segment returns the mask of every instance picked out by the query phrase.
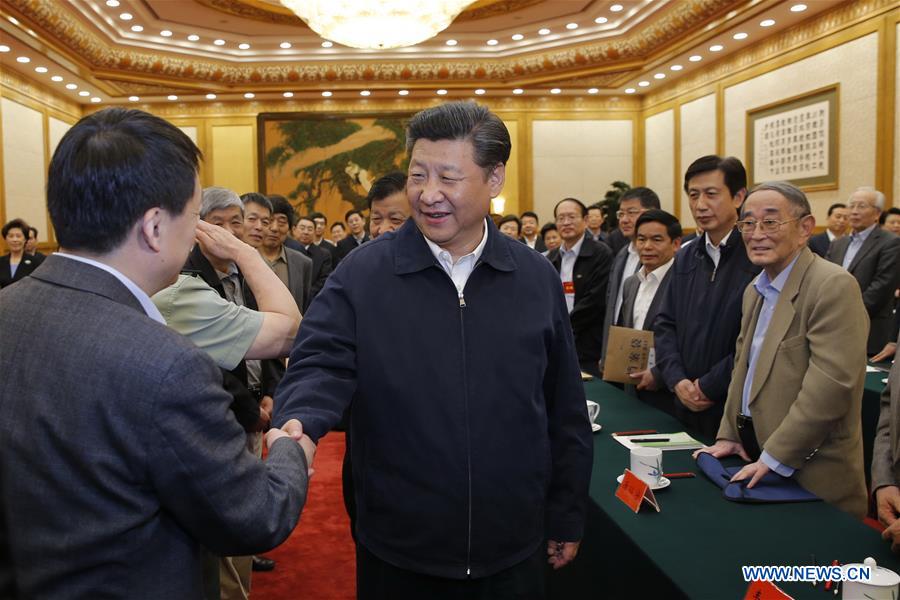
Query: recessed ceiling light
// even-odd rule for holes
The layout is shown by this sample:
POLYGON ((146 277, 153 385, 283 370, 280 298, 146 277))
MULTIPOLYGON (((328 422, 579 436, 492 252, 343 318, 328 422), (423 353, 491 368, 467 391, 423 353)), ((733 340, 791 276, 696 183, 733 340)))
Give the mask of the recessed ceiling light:
POLYGON ((125 21, 129 21, 133 19, 133 15, 129 13, 125 12, 125 13, 120 14, 120 19, 125 21))
POLYGON ((327 41, 327 40, 323 42, 322 42, 321 46, 324 48, 329 48, 333 47, 333 43, 331 41, 327 41))
POLYGON ((42 66, 39 66, 35 68, 35 72, 43 74, 48 72, 48 70, 47 68, 42 66))
POLYGON ((282 42, 278 45, 283 49, 288 49, 292 47, 292 44, 289 42, 282 42))
POLYGON ((213 41, 214 45, 218 46, 222 46, 226 44, 225 40, 221 39, 217 39, 213 41))
POLYGON ((167 99, 171 101, 174 101, 178 99, 178 96, 176 95, 171 95, 167 96, 167 99))
POLYGON ((441 95, 442 96, 447 94, 448 93, 446 89, 438 89, 436 92, 437 95, 441 95))
POLYGON ((578 24, 573 22, 571 23, 566 24, 566 29, 571 30, 577 29, 578 28, 578 24))
POLYGON ((594 22, 598 24, 604 24, 608 22, 608 18, 604 17, 601 16, 594 19, 594 22))
POLYGON ((656 73, 655 75, 654 73, 654 78, 658 80, 664 79, 666 76, 666 74, 664 73, 656 73))
POLYGON ((520 88, 516 88, 512 90, 512 93, 516 95, 520 95, 524 93, 524 90, 520 88))
POLYGON ((775 24, 775 20, 771 19, 766 19, 762 21, 758 24, 762 27, 769 27, 774 25, 775 24))
POLYGON ((371 94, 372 93, 368 90, 361 90, 360 93, 361 96, 366 97, 370 96, 371 94))
POLYGON ((454 39, 449 39, 444 43, 448 46, 456 46, 458 43, 458 41, 454 39))
POLYGON ((288 98, 292 98, 294 95, 294 93, 289 91, 283 93, 283 97, 288 98))
POLYGON ((702 56, 698 55, 691 55, 688 60, 691 62, 698 62, 702 60, 702 56))
POLYGON ((539 35, 547 35, 551 33, 551 30, 547 28, 542 28, 538 30, 539 35))
POLYGON ((58 75, 55 75, 51 77, 51 80, 55 82, 59 82, 63 81, 63 77, 58 75))
POLYGON ((217 95, 213 93, 209 93, 204 97, 209 100, 215 100, 217 97, 217 95))
POLYGON ((253 99, 255 96, 255 94, 251 92, 248 92, 243 95, 245 99, 253 99))
POLYGON ((140 25, 134 25, 131 27, 131 31, 138 33, 142 32, 144 28, 140 25))
POLYGON ((639 87, 648 87, 650 84, 650 82, 645 80, 644 81, 640 81, 638 84, 639 87))
POLYGON ((398 93, 398 95, 402 96, 406 96, 410 93, 409 92, 408 90, 399 90, 398 93))
POLYGON ((670 70, 673 71, 679 71, 683 69, 683 66, 679 64, 675 64, 670 66, 670 70))
POLYGON ((99 103, 101 102, 101 98, 99 97, 92 97, 91 100, 92 103, 99 103))
POLYGON ((90 92, 85 90, 83 90, 78 92, 78 95, 84 97, 90 96, 90 92))
POLYGON ((803 4, 796 4, 790 8, 791 13, 792 12, 802 12, 806 10, 807 9, 807 5, 803 4))
POLYGON ((78 86, 77 85, 73 83, 70 83, 65 85, 65 87, 70 90, 74 90, 77 89, 78 86))
POLYGON ((0 45, 0 53, 6 53, 11 51, 10 47, 6 45, 0 45))
POLYGON ((247 50, 251 47, 249 43, 240 43, 238 46, 239 49, 243 50, 247 50))
POLYGON ((631 87, 625 89, 625 93, 628 94, 634 94, 636 91, 636 89, 631 87))
POLYGON ((718 52, 724 49, 724 48, 725 47, 720 44, 716 44, 709 47, 709 51, 712 52, 718 52))
POLYGON ((484 95, 486 92, 486 90, 481 88, 479 88, 473 91, 477 95, 484 95))
POLYGON ((610 11, 613 12, 619 12, 623 10, 625 8, 620 4, 615 4, 611 6, 610 7, 610 11))
POLYGON ((743 40, 747 38, 748 34, 744 32, 740 32, 736 33, 732 36, 734 40, 743 40))
POLYGON ((514 33, 511 37, 512 40, 517 41, 524 39, 524 35, 519 33, 515 34, 514 33))
POLYGON ((332 96, 332 92, 330 91, 323 91, 321 94, 322 96, 327 98, 332 96))
POLYGON ((140 98, 138 96, 129 96, 128 100, 132 102, 136 102, 140 101, 140 98))
POLYGON ((200 37, 199 35, 195 34, 191 34, 187 36, 187 39, 190 41, 195 41, 193 42, 199 41, 200 37))
POLYGON ((9 16, 8 19, 11 23, 18 26, 19 24, 19 22, 15 17, 9 16))
POLYGON ((108 7, 115 8, 119 6, 120 4, 119 0, 106 0, 106 4, 108 7))
POLYGON ((173 35, 172 31, 168 30, 163 30, 159 32, 162 37, 170 37, 173 35))
POLYGON ((599 89, 597 88, 590 88, 587 90, 589 94, 595 94, 599 93, 599 89))
POLYGON ((559 94, 561 93, 561 89, 559 88, 552 88, 550 91, 551 94, 559 94))
POLYGON ((490 39, 485 43, 489 46, 495 46, 499 43, 498 40, 494 39, 490 39))
POLYGON ((17 57, 16 61, 23 64, 28 63, 29 63, 31 59, 29 57, 25 56, 19 56, 21 57, 17 57))

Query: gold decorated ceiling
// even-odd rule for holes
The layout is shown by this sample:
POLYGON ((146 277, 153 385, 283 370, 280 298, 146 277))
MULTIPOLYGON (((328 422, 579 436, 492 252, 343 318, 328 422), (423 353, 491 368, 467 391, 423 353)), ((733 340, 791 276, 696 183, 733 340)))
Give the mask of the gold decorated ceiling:
POLYGON ((4 0, 0 5, 0 59, 6 67, 48 86, 57 85, 79 103, 165 100, 168 96, 201 101, 211 93, 223 98, 340 95, 435 94, 440 88, 454 95, 478 93, 493 95, 526 94, 641 94, 842 3, 838 0, 808 0, 806 10, 790 10, 800 2, 772 0, 479 0, 466 9, 446 31, 417 46, 389 51, 363 51, 329 44, 275 0, 4 0), (771 17, 774 25, 760 25, 771 17), (77 87, 65 91, 64 82, 77 87))

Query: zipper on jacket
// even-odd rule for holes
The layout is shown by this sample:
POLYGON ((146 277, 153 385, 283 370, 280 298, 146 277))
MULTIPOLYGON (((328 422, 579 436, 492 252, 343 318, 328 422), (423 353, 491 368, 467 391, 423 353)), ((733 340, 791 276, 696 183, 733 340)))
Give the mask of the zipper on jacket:
MULTIPOLYGON (((467 526, 466 573, 467 577, 471 577, 471 549, 472 527, 472 469, 471 448, 467 376, 466 354, 465 350, 466 346, 464 311, 466 304, 462 290, 459 294, 459 311, 462 352, 462 379, 466 436, 467 482, 467 526)), ((477 263, 473 270, 478 267, 477 263)))

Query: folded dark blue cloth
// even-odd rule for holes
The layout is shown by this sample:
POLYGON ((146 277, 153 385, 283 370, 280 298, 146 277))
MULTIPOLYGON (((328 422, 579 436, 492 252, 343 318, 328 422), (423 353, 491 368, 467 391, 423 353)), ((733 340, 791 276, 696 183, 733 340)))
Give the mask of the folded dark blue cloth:
POLYGON ((718 459, 707 453, 701 453, 697 459, 698 466, 711 481, 723 490, 723 495, 726 499, 737 502, 754 503, 779 503, 820 501, 821 499, 805 489, 792 479, 783 477, 770 471, 752 488, 745 487, 749 480, 730 482, 731 477, 740 470, 742 466, 725 467, 718 459))

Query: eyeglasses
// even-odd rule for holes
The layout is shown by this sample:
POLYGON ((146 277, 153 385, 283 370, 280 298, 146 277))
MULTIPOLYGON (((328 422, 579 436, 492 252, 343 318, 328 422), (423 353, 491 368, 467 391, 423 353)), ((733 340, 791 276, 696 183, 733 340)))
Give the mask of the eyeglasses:
POLYGON ((741 234, 751 234, 755 232, 758 225, 764 233, 773 233, 778 231, 784 224, 800 220, 811 215, 805 215, 792 219, 781 221, 774 219, 764 219, 760 221, 752 220, 744 220, 736 222, 736 227, 741 234))
POLYGON ((627 215, 627 216, 631 217, 635 217, 641 214, 646 211, 640 209, 630 209, 626 211, 620 210, 616 212, 616 218, 621 219, 627 215))
POLYGON ((583 219, 583 217, 579 215, 560 215, 555 218, 556 223, 562 224, 569 223, 574 223, 579 221, 583 219))
POLYGON ((859 210, 863 210, 874 207, 869 203, 865 202, 855 202, 848 205, 848 209, 852 210, 854 209, 859 210))

